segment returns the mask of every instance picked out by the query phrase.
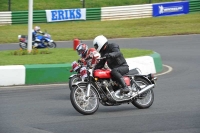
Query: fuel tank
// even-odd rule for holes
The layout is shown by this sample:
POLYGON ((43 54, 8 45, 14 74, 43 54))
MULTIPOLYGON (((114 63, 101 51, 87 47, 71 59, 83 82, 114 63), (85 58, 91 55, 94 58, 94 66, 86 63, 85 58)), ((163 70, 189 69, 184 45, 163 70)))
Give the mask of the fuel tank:
POLYGON ((111 78, 111 73, 110 75, 111 71, 106 69, 107 70, 101 69, 97 69, 96 71, 95 69, 93 76, 99 78, 111 78))

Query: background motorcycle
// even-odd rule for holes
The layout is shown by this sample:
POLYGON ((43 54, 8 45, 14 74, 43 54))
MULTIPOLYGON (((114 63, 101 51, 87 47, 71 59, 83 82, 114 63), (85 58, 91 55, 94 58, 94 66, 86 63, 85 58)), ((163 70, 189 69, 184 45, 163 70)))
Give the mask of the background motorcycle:
POLYGON ((78 61, 78 64, 75 60, 72 64, 72 70, 71 68, 70 72, 76 72, 76 74, 72 74, 69 78, 69 87, 71 91, 73 87, 71 86, 77 82, 82 80, 82 76, 85 74, 81 73, 80 69, 81 71, 81 68, 85 67, 84 66, 82 62, 78 61))
MULTIPOLYGON (((47 33, 44 33, 44 35, 38 34, 36 37, 36 38, 38 45, 36 48, 56 48, 56 43, 52 40, 51 39, 51 35, 47 33)), ((18 35, 19 43, 20 48, 25 49, 27 49, 28 36, 24 35, 18 35)), ((33 40, 32 45, 34 45, 35 41, 34 42, 33 40)))
POLYGON ((120 91, 120 85, 111 79, 110 70, 100 69, 95 70, 89 66, 88 65, 86 70, 88 77, 85 79, 88 81, 79 81, 72 85, 73 89, 71 90, 70 97, 71 102, 74 108, 80 113, 85 115, 89 115, 94 113, 98 110, 99 104, 100 103, 105 106, 113 106, 120 105, 124 103, 131 103, 138 108, 141 109, 149 108, 153 103, 154 99, 154 94, 153 89, 155 86, 155 80, 157 80, 157 78, 153 76, 153 74, 144 75, 132 73, 131 72, 123 76, 124 79, 126 83, 130 90, 131 91, 127 94, 121 94, 120 91))

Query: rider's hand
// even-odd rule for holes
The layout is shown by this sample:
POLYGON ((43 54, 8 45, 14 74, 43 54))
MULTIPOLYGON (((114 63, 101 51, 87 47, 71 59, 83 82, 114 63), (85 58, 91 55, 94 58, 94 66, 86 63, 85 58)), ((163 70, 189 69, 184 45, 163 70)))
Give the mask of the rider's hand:
POLYGON ((81 63, 85 62, 85 59, 82 58, 78 60, 78 63, 81 63))
POLYGON ((76 62, 81 63, 82 63, 80 59, 76 62))

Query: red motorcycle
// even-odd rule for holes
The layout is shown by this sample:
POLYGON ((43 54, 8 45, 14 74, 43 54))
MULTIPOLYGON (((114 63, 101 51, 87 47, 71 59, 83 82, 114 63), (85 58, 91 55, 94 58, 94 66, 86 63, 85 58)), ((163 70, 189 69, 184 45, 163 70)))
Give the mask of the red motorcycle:
POLYGON ((89 115, 94 113, 98 110, 99 104, 100 103, 105 106, 113 106, 120 105, 126 103, 131 103, 138 108, 141 109, 149 108, 153 103, 154 99, 154 95, 153 88, 154 88, 156 83, 154 82, 158 79, 153 74, 143 75, 137 73, 139 72, 135 69, 131 70, 127 74, 123 76, 126 83, 130 90, 131 91, 127 94, 121 94, 120 91, 121 86, 116 82, 111 79, 111 75, 110 73, 111 71, 107 69, 99 69, 95 70, 89 66, 87 66, 83 73, 87 73, 88 76, 84 78, 84 80, 77 82, 72 85, 73 89, 71 90, 70 97, 71 102, 74 108, 80 113, 85 115, 89 115))

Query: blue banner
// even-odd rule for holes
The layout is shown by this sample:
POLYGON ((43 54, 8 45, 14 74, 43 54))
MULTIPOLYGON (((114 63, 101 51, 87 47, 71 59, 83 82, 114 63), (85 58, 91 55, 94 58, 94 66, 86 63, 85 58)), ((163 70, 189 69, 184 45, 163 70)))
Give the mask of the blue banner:
POLYGON ((80 9, 68 9, 52 10, 46 10, 46 14, 47 22, 65 21, 76 20, 86 20, 86 9, 84 8, 80 9))
POLYGON ((187 1, 183 1, 185 2, 179 2, 163 3, 153 4, 153 16, 155 17, 164 16, 177 15, 181 14, 185 14, 189 13, 189 2, 187 1))

